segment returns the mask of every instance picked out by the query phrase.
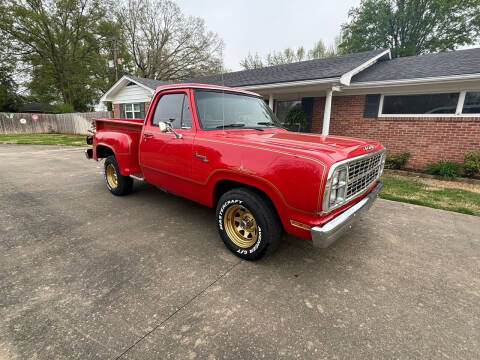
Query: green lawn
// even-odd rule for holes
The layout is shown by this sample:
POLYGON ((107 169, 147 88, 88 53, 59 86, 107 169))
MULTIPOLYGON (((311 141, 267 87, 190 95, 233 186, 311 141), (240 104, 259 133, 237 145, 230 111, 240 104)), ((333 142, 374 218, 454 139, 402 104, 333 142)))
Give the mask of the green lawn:
POLYGON ((480 193, 478 193, 462 189, 436 187, 416 180, 403 177, 388 175, 384 175, 381 180, 384 184, 380 197, 386 199, 414 204, 479 216, 480 216, 480 193))
POLYGON ((0 134, 0 143, 7 144, 29 144, 52 145, 59 145, 82 146, 86 146, 85 140, 86 136, 80 135, 49 134, 0 134))

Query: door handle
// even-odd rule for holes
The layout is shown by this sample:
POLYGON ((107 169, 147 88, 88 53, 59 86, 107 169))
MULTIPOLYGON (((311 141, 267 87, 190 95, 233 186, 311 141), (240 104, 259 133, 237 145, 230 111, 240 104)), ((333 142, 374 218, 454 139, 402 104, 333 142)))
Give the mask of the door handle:
POLYGON ((208 160, 206 156, 198 154, 199 153, 195 152, 194 156, 198 158, 202 159, 203 162, 208 163, 208 160))
POLYGON ((148 138, 149 137, 153 137, 153 134, 151 133, 143 133, 143 137, 148 138))

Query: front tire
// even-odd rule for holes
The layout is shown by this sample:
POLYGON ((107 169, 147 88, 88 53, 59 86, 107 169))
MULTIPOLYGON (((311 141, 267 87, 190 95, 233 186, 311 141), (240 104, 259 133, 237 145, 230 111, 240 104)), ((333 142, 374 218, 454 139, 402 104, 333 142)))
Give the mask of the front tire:
POLYGON ((106 158, 104 166, 104 174, 105 180, 107 187, 111 193, 117 196, 121 196, 129 194, 132 190, 133 186, 133 179, 127 176, 123 176, 119 171, 118 165, 114 155, 112 155, 106 158))
POLYGON ((217 228, 222 239, 225 244, 234 254, 243 259, 250 260, 256 260, 273 251, 278 247, 282 234, 282 228, 275 209, 271 203, 265 198, 251 189, 245 188, 238 188, 229 191, 222 195, 217 204, 216 210, 217 228))

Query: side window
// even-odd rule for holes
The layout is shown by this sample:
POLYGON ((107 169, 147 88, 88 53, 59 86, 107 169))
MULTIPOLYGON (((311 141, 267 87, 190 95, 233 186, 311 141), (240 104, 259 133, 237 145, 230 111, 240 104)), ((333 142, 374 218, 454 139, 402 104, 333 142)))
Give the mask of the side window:
POLYGON ((182 128, 191 128, 191 120, 188 103, 188 99, 186 94, 166 94, 161 97, 157 104, 153 118, 152 125, 158 125, 160 121, 167 122, 171 122, 173 128, 177 129, 182 128))
POLYGON ((189 107, 188 98, 185 94, 184 97, 183 107, 182 120, 182 128, 191 128, 192 124, 189 107))
POLYGON ((157 103, 152 123, 157 126, 161 121, 166 122, 171 122, 173 128, 181 128, 182 107, 185 94, 166 94, 161 97, 157 103))

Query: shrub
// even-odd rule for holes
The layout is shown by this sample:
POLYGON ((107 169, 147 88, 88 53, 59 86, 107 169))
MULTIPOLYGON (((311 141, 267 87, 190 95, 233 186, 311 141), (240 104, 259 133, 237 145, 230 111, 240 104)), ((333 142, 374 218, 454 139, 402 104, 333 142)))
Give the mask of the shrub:
POLYGON ((385 164, 385 168, 388 169, 400 169, 404 167, 410 157, 410 153, 408 152, 404 152, 397 154, 393 154, 387 157, 385 164))
POLYGON ((460 165, 458 162, 441 160, 437 162, 427 164, 427 173, 434 175, 442 176, 444 177, 455 178, 459 176, 460 165))
POLYGON ((464 171, 466 176, 472 177, 479 173, 480 173, 480 152, 477 152, 471 151, 469 152, 463 153, 462 156, 464 160, 464 171))
POLYGON ((55 105, 54 112, 59 114, 62 113, 74 113, 75 111, 73 106, 69 104, 59 103, 58 103, 55 105))
POLYGON ((298 124, 299 124, 299 131, 302 131, 307 121, 307 115, 304 110, 302 104, 297 104, 299 105, 294 106, 288 113, 285 120, 285 123, 291 126, 298 124))

